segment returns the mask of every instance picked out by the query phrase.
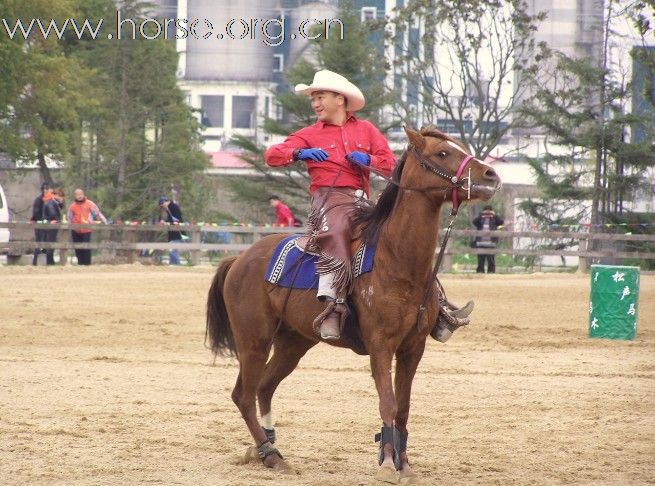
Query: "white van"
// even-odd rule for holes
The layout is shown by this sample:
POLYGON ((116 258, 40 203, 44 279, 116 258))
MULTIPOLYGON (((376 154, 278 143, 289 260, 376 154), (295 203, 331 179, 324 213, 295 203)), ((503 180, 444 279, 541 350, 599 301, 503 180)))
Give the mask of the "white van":
MULTIPOLYGON (((5 223, 9 222, 9 210, 6 197, 3 189, 0 184, 0 222, 5 223)), ((0 228, 0 253, 6 253, 8 249, 6 243, 9 242, 10 233, 8 228, 0 228)))

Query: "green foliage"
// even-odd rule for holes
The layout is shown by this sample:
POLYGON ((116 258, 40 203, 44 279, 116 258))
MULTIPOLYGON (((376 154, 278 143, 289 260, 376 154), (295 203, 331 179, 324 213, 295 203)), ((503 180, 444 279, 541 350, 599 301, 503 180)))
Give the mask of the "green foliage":
MULTIPOLYGON (((5 35, 0 36, 0 60, 6 68, 0 74, 0 149, 23 161, 38 160, 45 180, 51 180, 45 163, 46 157, 63 163, 65 184, 68 188, 83 187, 108 215, 116 219, 145 218, 155 212, 157 196, 179 194, 186 219, 202 216, 202 207, 214 197, 207 184, 199 176, 209 163, 200 149, 199 126, 176 83, 177 54, 174 45, 165 39, 151 40, 122 38, 110 40, 104 35, 93 40, 88 33, 80 39, 71 28, 61 40, 52 34, 46 41, 35 28, 27 41, 17 35, 12 41, 5 35)), ((9 20, 39 18, 47 22, 54 17, 62 26, 64 18, 89 19, 93 24, 101 19, 108 21, 116 15, 116 3, 112 0, 8 0, 0 4, 0 16, 9 20)), ((147 3, 137 0, 123 0, 119 5, 124 18, 143 19, 147 3)))
POLYGON ((530 200, 521 203, 521 208, 542 225, 560 224, 574 224, 591 219, 596 224, 603 223, 611 213, 622 213, 626 208, 626 203, 636 200, 639 194, 649 189, 647 171, 655 166, 653 139, 655 128, 649 119, 624 112, 631 86, 615 80, 609 72, 593 65, 591 59, 573 59, 560 53, 552 53, 544 59, 554 65, 555 78, 545 80, 536 76, 530 80, 535 88, 535 95, 521 107, 522 115, 538 130, 544 131, 547 138, 545 157, 529 160, 537 176, 537 184, 542 194, 540 201, 530 200), (645 127, 649 135, 643 142, 631 143, 626 134, 640 126, 645 127), (599 218, 593 217, 596 210, 599 218))
MULTIPOLYGON (((12 40, 5 31, 0 37, 0 59, 3 67, 0 78, 0 149, 15 158, 27 162, 38 161, 44 180, 52 180, 45 162, 46 157, 62 160, 69 155, 70 135, 77 125, 77 110, 81 102, 81 90, 89 75, 88 70, 74 60, 64 57, 62 44, 54 35, 45 40, 38 29, 34 28, 26 40, 18 28, 12 40)), ((19 18, 27 26, 32 18, 57 19, 61 24, 64 18, 75 16, 75 2, 71 0, 62 0, 55 2, 43 0, 8 0, 0 4, 0 18, 4 18, 10 29, 14 29, 15 23, 19 18)))
MULTIPOLYGON (((607 216, 608 225, 605 231, 613 233, 644 235, 651 235, 655 234, 655 213, 647 213, 627 212, 624 214, 611 214, 607 216)), ((621 251, 630 252, 634 252, 655 253, 655 243, 647 241, 624 241, 622 245, 621 251)), ((626 265, 639 266, 643 270, 655 270, 655 260, 649 259, 628 258, 622 260, 621 264, 626 265)))

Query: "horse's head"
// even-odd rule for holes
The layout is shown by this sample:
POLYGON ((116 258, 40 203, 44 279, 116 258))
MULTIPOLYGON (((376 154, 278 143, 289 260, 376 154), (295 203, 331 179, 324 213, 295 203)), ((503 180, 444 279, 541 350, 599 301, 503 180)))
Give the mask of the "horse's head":
POLYGON ((401 181, 403 186, 424 192, 441 191, 452 199, 454 212, 461 201, 474 199, 489 200, 501 186, 501 181, 494 169, 471 155, 464 145, 431 126, 424 127, 418 132, 406 127, 405 130, 409 140, 401 181))

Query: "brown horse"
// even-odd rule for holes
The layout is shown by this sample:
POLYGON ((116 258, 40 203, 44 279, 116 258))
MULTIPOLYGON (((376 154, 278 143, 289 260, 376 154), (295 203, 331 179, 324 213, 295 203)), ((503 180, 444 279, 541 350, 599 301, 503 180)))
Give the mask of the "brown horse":
MULTIPOLYGON (((379 409, 383 424, 380 440, 378 480, 395 481, 399 477, 409 483, 415 475, 409 465, 406 447, 412 381, 424 351, 426 339, 434 326, 438 312, 437 298, 430 298, 424 312, 418 312, 431 280, 431 268, 437 245, 440 208, 445 200, 453 199, 455 205, 466 199, 488 200, 500 186, 500 181, 493 169, 469 155, 462 145, 432 127, 425 127, 419 132, 406 129, 410 144, 395 169, 393 182, 388 185, 375 206, 361 209, 356 218, 362 239, 378 238, 373 270, 357 278, 351 296, 351 304, 358 321, 362 342, 370 358, 371 369, 379 397, 379 409), (396 360, 395 378, 392 383, 391 369, 394 356, 396 360)), ((279 383, 293 371, 304 354, 321 340, 313 331, 312 321, 326 305, 318 301, 313 292, 291 290, 272 285, 263 279, 272 252, 284 235, 273 235, 257 242, 237 258, 226 259, 219 265, 208 295, 207 314, 207 336, 214 354, 236 354, 241 366, 232 396, 257 446, 259 456, 267 467, 286 467, 281 455, 272 445, 275 439, 271 411, 272 397, 279 383), (263 428, 257 419, 256 400, 259 404, 263 428), (274 354, 268 361, 271 346, 274 354)), ((348 342, 342 339, 328 344, 349 348, 348 342)))

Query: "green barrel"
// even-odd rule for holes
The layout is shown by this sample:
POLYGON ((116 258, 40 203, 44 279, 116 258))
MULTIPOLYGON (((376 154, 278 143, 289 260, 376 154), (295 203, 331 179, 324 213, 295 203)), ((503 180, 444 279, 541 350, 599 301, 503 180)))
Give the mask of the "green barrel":
POLYGON ((639 267, 625 266, 591 265, 591 285, 589 315, 589 336, 598 338, 621 339, 633 340, 636 334, 638 311, 639 277, 640 273, 639 267))

